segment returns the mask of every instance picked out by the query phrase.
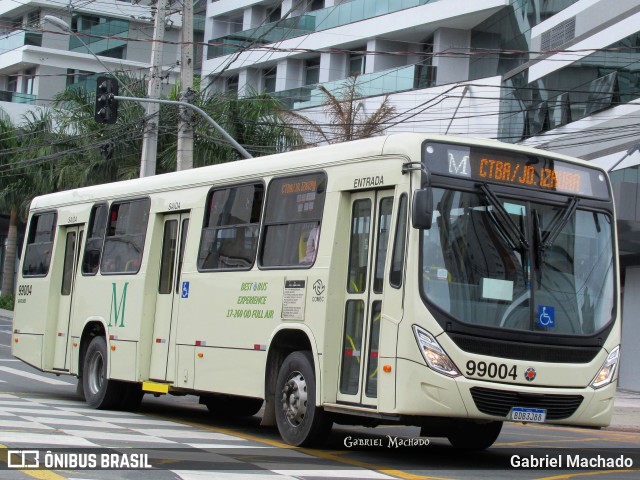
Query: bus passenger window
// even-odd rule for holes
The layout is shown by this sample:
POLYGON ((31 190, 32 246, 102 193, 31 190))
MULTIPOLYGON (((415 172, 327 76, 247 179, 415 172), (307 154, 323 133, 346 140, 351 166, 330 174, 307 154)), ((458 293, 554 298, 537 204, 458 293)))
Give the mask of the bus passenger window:
POLYGON ((56 219, 56 212, 48 212, 50 213, 37 214, 32 217, 27 238, 25 252, 25 257, 23 265, 23 276, 46 276, 50 267, 52 249, 55 235, 56 219))
POLYGON ((136 274, 140 268, 145 241, 150 205, 149 198, 112 204, 109 216, 101 266, 101 273, 117 273, 136 274))
POLYGON ((90 215, 88 231, 82 265, 82 273, 85 275, 95 275, 99 269, 105 232, 108 208, 106 204, 100 204, 93 207, 90 215))
POLYGON ((299 176, 273 179, 270 184, 265 210, 263 237, 260 258, 261 267, 303 266, 308 267, 312 265, 316 257, 326 189, 326 177, 324 173, 313 173, 299 176))
POLYGON ((208 195, 205 216, 198 257, 198 270, 203 271, 229 269, 249 269, 253 266, 257 246, 259 225, 264 193, 264 188, 262 184, 251 184, 228 188, 213 190, 208 195))

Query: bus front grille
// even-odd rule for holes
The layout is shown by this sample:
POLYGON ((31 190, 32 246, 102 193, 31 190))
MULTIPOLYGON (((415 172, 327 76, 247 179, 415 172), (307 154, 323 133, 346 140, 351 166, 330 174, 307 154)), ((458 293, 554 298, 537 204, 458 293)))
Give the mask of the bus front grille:
POLYGON ((470 391, 477 408, 483 413, 496 416, 507 417, 512 407, 538 408, 547 410, 546 418, 549 420, 560 420, 570 417, 578 408, 583 400, 583 396, 579 395, 537 394, 529 394, 525 392, 518 392, 499 390, 480 387, 472 387, 470 391))

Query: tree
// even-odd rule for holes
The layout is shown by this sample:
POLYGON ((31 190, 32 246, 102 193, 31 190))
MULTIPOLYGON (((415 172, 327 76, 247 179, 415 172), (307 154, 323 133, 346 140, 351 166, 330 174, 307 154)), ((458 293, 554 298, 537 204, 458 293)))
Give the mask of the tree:
POLYGON ((382 134, 386 128, 386 123, 396 115, 396 108, 391 104, 388 96, 384 97, 379 107, 372 114, 367 114, 358 83, 358 76, 351 76, 334 94, 322 85, 317 86, 325 100, 323 107, 328 124, 315 122, 299 112, 289 111, 283 114, 290 122, 297 124, 302 128, 308 129, 305 136, 307 145, 315 145, 319 143, 337 143, 359 139, 363 139, 382 134))
POLYGON ((18 225, 20 220, 25 221, 30 201, 36 194, 47 193, 52 190, 51 164, 43 160, 55 150, 55 144, 51 143, 51 121, 48 113, 41 111, 31 111, 24 117, 24 121, 19 127, 15 127, 5 112, 0 110, 0 210, 9 213, 9 224, 3 270, 1 291, 3 295, 14 295, 15 267, 18 245, 18 225))
MULTIPOLYGON (((208 96, 197 95, 193 103, 202 109, 253 156, 257 157, 289 150, 302 144, 303 140, 298 131, 290 127, 284 114, 280 102, 275 98, 265 93, 254 93, 240 98, 235 92, 214 92, 208 96)), ((242 158, 239 152, 225 141, 200 115, 193 115, 194 145, 194 167, 198 167, 237 160, 242 158)), ((177 129, 172 128, 164 134, 169 141, 162 141, 159 145, 159 159, 165 170, 174 170, 176 162, 176 141, 177 129)), ((163 121, 167 125, 177 126, 178 107, 171 107, 160 110, 172 116, 163 121)), ((179 86, 175 86, 170 99, 178 98, 179 86)))

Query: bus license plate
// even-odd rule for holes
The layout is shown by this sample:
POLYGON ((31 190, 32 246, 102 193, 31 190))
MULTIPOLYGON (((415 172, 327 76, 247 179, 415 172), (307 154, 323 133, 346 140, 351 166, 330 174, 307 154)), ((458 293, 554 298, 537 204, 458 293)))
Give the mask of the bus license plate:
POLYGON ((512 407, 510 414, 510 419, 515 421, 526 422, 533 422, 537 423, 544 422, 546 418, 546 410, 542 409, 528 408, 516 407, 512 407))

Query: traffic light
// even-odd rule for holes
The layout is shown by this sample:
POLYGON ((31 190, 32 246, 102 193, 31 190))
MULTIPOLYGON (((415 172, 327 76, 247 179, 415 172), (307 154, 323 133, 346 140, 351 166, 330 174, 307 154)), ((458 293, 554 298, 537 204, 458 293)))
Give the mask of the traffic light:
POLYGON ((103 123, 112 124, 116 122, 117 118, 117 100, 113 97, 118 95, 118 85, 117 80, 113 77, 98 77, 97 79, 96 98, 94 116, 94 120, 98 123, 103 123))

